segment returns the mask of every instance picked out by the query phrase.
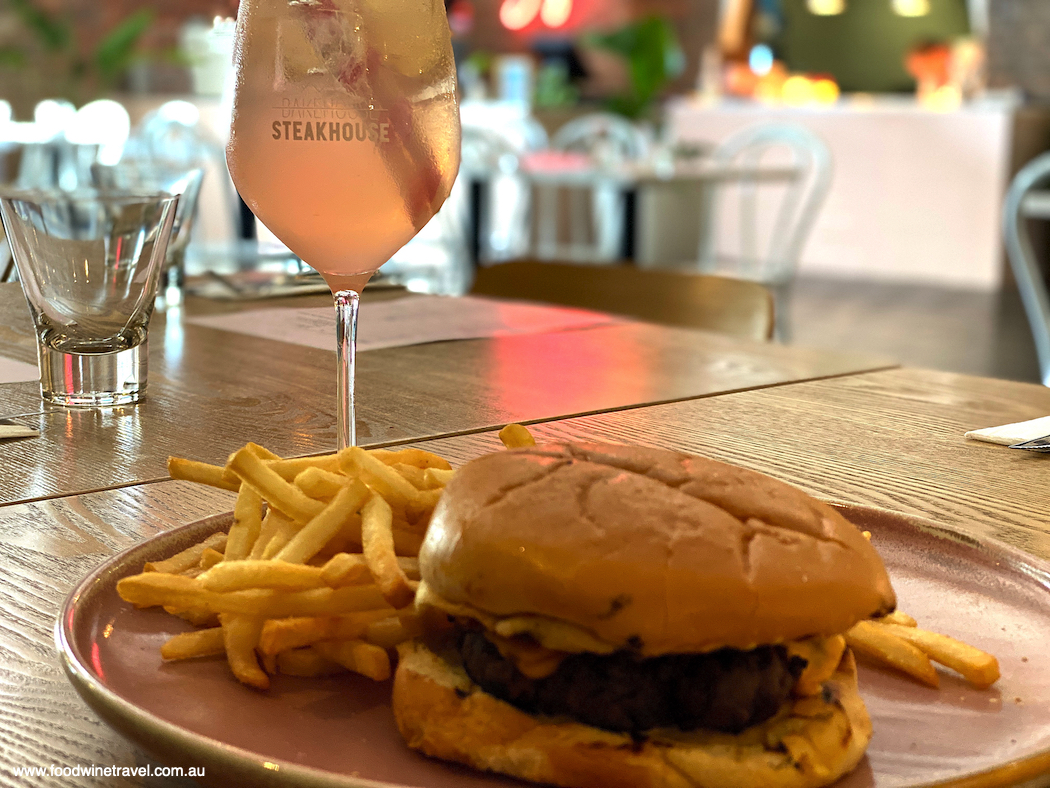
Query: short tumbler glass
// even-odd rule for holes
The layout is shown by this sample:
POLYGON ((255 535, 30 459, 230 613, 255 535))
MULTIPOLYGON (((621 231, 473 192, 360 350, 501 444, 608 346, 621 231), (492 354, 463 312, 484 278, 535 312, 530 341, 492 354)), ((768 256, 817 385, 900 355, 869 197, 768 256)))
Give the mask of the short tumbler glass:
POLYGON ((160 192, 179 196, 170 242, 167 251, 166 267, 158 293, 157 308, 164 309, 177 306, 182 303, 185 284, 185 264, 186 250, 191 237, 203 176, 203 168, 183 166, 176 162, 154 159, 125 158, 114 165, 92 164, 92 177, 97 188, 160 192))
POLYGON ((42 398, 46 401, 64 406, 93 407, 133 404, 143 397, 147 383, 148 328, 179 198, 168 194, 92 191, 81 193, 33 193, 0 197, 0 211, 37 333, 42 398))

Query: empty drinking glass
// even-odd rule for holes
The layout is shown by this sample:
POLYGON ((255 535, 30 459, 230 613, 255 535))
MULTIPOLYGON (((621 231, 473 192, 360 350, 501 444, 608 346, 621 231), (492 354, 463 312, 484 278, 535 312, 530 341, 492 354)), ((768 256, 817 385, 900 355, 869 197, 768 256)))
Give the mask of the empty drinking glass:
POLYGON ((65 406, 113 406, 139 402, 146 388, 148 329, 179 197, 166 194, 91 191, 80 193, 34 193, 0 198, 0 211, 37 333, 42 396, 46 401, 65 406))
POLYGON ((173 161, 140 158, 123 158, 115 165, 95 164, 91 168, 94 185, 107 190, 119 189, 146 192, 163 192, 179 196, 161 284, 158 291, 158 307, 164 309, 182 303, 185 280, 185 255, 190 239, 203 177, 203 168, 185 166, 173 161))

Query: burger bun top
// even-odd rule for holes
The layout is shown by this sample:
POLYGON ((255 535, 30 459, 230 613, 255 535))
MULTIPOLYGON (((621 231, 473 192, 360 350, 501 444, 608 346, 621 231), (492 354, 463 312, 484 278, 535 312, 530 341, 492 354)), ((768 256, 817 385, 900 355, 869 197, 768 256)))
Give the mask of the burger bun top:
POLYGON ((880 556, 859 530, 832 508, 792 486, 756 472, 700 457, 666 450, 621 445, 555 443, 485 455, 461 467, 449 483, 433 515, 419 558, 427 598, 454 610, 475 609, 489 619, 514 618, 565 623, 611 648, 632 648, 644 656, 702 652, 724 647, 741 649, 845 631, 857 621, 894 610, 896 598, 880 556))

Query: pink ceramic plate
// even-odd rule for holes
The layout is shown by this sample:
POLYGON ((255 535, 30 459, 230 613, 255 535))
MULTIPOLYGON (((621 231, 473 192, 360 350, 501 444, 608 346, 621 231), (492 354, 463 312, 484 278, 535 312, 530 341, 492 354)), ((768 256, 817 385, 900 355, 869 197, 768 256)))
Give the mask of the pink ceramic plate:
MULTIPOLYGON (((390 685, 352 676, 330 679, 277 678, 271 691, 262 694, 234 682, 221 658, 163 665, 158 648, 167 637, 185 628, 180 621, 156 610, 134 610, 114 593, 117 579, 140 571, 144 562, 171 554, 230 523, 229 514, 181 527, 116 556, 87 577, 66 601, 55 632, 69 679, 89 705, 114 728, 171 765, 205 766, 210 783, 296 786, 469 788, 473 786, 522 785, 516 781, 472 772, 422 757, 402 745, 388 704, 390 685)), ((939 690, 928 689, 901 675, 862 665, 861 689, 874 721, 875 735, 865 760, 838 788, 956 784, 970 786, 1002 785, 1050 771, 1050 667, 1043 656, 1050 641, 1050 566, 1004 544, 962 536, 923 520, 863 507, 840 507, 856 525, 869 530, 892 575, 902 609, 918 618, 922 626, 953 635, 998 655, 1003 677, 993 689, 979 692, 945 671, 939 690)))

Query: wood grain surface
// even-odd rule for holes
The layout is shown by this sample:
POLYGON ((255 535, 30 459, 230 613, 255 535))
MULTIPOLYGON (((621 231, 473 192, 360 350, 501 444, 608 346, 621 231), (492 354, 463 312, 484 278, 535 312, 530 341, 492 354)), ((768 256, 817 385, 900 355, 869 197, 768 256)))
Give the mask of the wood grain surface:
MULTIPOLYGON (((961 434, 969 429, 1035 417, 1050 412, 1050 390, 1039 386, 917 370, 891 370, 581 417, 535 425, 532 429, 539 439, 610 440, 687 450, 754 468, 798 485, 826 499, 881 507, 914 514, 972 533, 992 536, 1050 559, 1050 512, 1045 505, 1050 458, 965 440, 961 434)), ((188 784, 176 780, 20 781, 13 778, 12 768, 44 764, 142 765, 149 759, 91 713, 66 681, 55 656, 52 635, 55 617, 66 594, 91 568, 122 549, 165 530, 233 508, 233 494, 180 482, 167 481, 0 508, 0 683, 0 784, 142 786, 146 788, 174 788, 188 784)), ((501 445, 494 431, 421 442, 457 465, 501 445)))
MULTIPOLYGON (((360 353, 358 372, 358 435, 362 445, 380 445, 487 429, 513 421, 530 422, 867 370, 893 364, 885 359, 789 347, 643 323, 626 323, 590 329, 416 345, 360 353)), ((151 326, 148 399, 137 406, 99 410, 43 408, 36 383, 0 385, 0 416, 32 414, 18 420, 41 431, 41 437, 0 443, 0 504, 77 493, 164 478, 170 453, 217 463, 249 439, 287 456, 330 451, 335 445, 335 353, 185 323, 180 316, 157 314, 151 326)), ((25 301, 17 285, 0 285, 0 353, 20 361, 35 362, 35 341, 25 301)), ((199 301, 187 303, 188 314, 248 307, 199 301)), ((319 306, 324 297, 266 301, 264 305, 319 306)))

